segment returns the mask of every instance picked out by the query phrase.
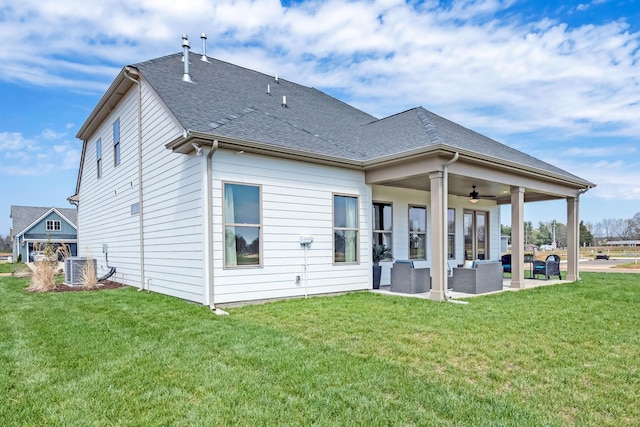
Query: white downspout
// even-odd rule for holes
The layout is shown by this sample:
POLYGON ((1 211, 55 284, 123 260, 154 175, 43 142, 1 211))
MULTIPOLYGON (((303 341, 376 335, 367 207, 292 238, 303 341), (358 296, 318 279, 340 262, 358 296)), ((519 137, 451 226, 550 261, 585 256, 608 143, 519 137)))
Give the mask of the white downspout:
POLYGON ((204 208, 203 216, 205 221, 203 229, 204 235, 204 271, 205 303, 209 305, 210 309, 218 315, 224 315, 229 313, 215 307, 214 277, 213 254, 213 211, 212 207, 213 203, 212 186, 212 159, 217 150, 219 145, 218 140, 214 140, 211 148, 207 153, 205 160, 205 173, 203 174, 204 208))
MULTIPOLYGON (((140 291, 144 290, 145 276, 144 247, 144 224, 143 220, 144 216, 143 205, 143 189, 142 180, 143 176, 142 169, 142 113, 141 109, 142 101, 142 91, 140 82, 128 74, 130 71, 129 67, 125 67, 125 77, 137 84, 138 88, 138 140, 138 169, 139 217, 139 223, 140 273, 140 291)), ((147 286, 147 291, 149 291, 149 286, 147 286)))
POLYGON ((445 250, 444 263, 444 271, 446 272, 447 282, 444 287, 444 296, 446 301, 451 300, 447 293, 448 289, 449 270, 448 259, 446 248, 448 247, 448 195, 449 191, 448 186, 448 166, 457 161, 459 157, 459 152, 455 152, 454 157, 443 165, 443 187, 444 187, 442 204, 443 210, 443 219, 444 217, 443 226, 444 228, 442 246, 445 250))

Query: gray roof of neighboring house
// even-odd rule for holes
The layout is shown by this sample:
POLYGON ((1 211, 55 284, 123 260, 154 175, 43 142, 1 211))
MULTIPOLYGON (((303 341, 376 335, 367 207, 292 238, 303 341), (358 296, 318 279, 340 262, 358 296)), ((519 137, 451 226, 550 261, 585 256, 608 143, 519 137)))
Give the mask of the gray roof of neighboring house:
POLYGON ((181 54, 174 54, 133 65, 137 68, 172 112, 185 130, 212 134, 216 136, 263 143, 279 147, 354 161, 366 162, 418 149, 439 146, 449 146, 453 151, 462 150, 560 175, 572 180, 584 180, 563 170, 457 124, 420 107, 381 119, 374 117, 320 91, 281 79, 276 83, 274 77, 211 58, 209 63, 200 60, 200 55, 191 53, 189 69, 193 84, 182 82, 184 67, 181 54), (287 107, 281 104, 285 95, 287 107))
POLYGON ((73 208, 34 207, 30 206, 16 206, 12 205, 11 208, 10 218, 12 219, 12 223, 13 235, 15 236, 22 233, 28 227, 44 215, 53 209, 57 211, 67 219, 75 226, 77 226, 77 210, 73 208))

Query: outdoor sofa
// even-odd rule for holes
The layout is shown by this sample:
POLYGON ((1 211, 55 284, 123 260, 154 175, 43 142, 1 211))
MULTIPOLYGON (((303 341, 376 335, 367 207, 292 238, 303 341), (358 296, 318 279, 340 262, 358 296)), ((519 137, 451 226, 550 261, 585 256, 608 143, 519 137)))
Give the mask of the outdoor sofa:
POLYGON ((477 294, 502 290, 503 286, 503 266, 500 261, 482 260, 478 260, 473 262, 471 267, 459 267, 453 269, 453 275, 451 279, 453 291, 473 294, 477 294))

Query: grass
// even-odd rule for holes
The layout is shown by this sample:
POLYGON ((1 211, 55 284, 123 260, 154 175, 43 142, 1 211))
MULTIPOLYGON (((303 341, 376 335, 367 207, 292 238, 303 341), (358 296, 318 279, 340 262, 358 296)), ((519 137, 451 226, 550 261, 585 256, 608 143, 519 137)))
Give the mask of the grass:
POLYGON ((469 299, 468 306, 364 293, 284 301, 229 309, 230 316, 217 317, 207 308, 162 295, 137 292, 131 288, 93 292, 31 294, 24 292, 28 280, 0 277, 0 425, 108 426, 113 425, 318 425, 567 426, 640 425, 640 274, 582 273, 583 282, 469 299))
POLYGON ((10 263, 0 262, 0 273, 12 273, 16 267, 17 265, 18 264, 12 263, 10 263))

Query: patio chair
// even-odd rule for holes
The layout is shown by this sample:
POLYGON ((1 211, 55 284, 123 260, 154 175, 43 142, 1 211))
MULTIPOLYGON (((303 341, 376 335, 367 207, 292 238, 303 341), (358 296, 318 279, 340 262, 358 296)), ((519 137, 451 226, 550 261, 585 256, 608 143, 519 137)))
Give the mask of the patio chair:
POLYGON ((546 280, 553 276, 558 276, 559 279, 562 280, 560 269, 560 256, 553 254, 547 257, 545 261, 533 261, 533 276, 535 279, 537 275, 544 275, 546 280))
POLYGON ((391 284, 390 289, 392 292, 407 293, 422 293, 430 291, 430 268, 415 268, 413 261, 407 260, 396 260, 391 269, 391 284))
POLYGON ((512 273, 511 268, 511 254, 505 254, 501 256, 501 262, 503 269, 503 273, 512 273))

